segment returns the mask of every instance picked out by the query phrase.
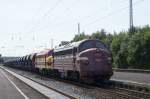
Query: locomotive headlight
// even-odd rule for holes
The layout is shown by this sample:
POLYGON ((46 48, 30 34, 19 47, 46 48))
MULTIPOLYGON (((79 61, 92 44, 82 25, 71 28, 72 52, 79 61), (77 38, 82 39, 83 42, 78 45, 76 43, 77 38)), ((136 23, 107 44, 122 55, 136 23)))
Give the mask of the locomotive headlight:
POLYGON ((108 57, 107 60, 111 61, 111 57, 108 57))
POLYGON ((107 58, 107 59, 110 64, 112 62, 112 58, 110 57, 107 58))

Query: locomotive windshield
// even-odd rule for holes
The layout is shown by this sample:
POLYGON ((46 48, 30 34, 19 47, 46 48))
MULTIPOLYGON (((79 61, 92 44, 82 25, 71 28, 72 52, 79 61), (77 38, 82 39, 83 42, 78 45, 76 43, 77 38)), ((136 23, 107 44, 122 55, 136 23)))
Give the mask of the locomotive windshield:
POLYGON ((80 45, 79 51, 81 51, 79 52, 83 51, 87 49, 94 48, 99 48, 105 50, 109 51, 108 50, 107 47, 101 42, 97 40, 89 40, 91 41, 87 41, 80 45))

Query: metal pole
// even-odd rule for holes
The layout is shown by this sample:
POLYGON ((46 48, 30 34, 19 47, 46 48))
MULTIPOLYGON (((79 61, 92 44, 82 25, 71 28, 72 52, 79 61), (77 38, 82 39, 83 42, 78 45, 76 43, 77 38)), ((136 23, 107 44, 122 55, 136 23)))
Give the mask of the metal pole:
POLYGON ((51 49, 53 49, 53 39, 51 39, 51 49))
POLYGON ((80 34, 80 23, 78 23, 78 34, 80 34))
POLYGON ((133 33, 133 7, 132 0, 129 0, 130 7, 129 10, 129 15, 130 19, 129 20, 129 27, 130 25, 129 32, 132 33, 133 33))

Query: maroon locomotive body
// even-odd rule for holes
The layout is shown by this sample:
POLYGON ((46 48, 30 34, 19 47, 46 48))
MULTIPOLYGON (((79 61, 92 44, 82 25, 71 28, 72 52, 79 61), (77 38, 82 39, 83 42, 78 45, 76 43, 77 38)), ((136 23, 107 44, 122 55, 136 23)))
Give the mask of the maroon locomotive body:
POLYGON ((105 45, 99 40, 87 39, 89 40, 83 40, 78 42, 70 43, 66 45, 62 46, 59 47, 54 49, 54 53, 53 55, 54 59, 53 68, 55 70, 59 73, 62 78, 67 78, 79 80, 88 83, 98 82, 100 81, 109 80, 109 79, 113 74, 111 60, 111 53, 105 45))

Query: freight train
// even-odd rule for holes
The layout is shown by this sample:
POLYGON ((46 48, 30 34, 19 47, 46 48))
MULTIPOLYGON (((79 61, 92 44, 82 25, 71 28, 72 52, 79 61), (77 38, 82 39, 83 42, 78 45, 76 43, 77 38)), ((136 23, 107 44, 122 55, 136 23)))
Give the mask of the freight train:
POLYGON ((109 80, 112 75, 113 75, 112 66, 112 58, 111 53, 104 43, 103 44, 100 40, 92 39, 86 39, 81 41, 70 43, 68 43, 64 45, 62 45, 51 50, 47 50, 39 53, 30 54, 15 60, 9 61, 4 63, 5 66, 9 66, 15 68, 17 68, 29 71, 38 73, 51 77, 51 76, 58 77, 65 79, 75 80, 80 81, 87 83, 101 82, 102 81, 109 80))

